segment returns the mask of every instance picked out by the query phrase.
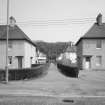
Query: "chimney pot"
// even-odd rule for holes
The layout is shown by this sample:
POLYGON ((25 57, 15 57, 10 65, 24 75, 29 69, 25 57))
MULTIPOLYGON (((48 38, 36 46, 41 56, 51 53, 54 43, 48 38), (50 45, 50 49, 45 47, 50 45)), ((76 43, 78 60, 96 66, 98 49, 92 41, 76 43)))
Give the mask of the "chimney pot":
POLYGON ((13 27, 15 26, 16 21, 14 17, 12 15, 10 18, 10 26, 13 27))
POLYGON ((102 25, 102 15, 103 14, 99 13, 96 19, 98 25, 102 25))

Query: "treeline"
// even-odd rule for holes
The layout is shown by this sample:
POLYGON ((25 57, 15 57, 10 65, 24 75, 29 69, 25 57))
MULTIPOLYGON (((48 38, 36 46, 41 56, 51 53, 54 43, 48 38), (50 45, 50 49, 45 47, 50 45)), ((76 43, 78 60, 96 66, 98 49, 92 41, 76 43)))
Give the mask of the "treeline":
POLYGON ((42 52, 47 55, 47 58, 51 60, 55 60, 61 53, 65 52, 66 48, 67 50, 68 45, 70 45, 70 42, 61 42, 51 43, 40 41, 34 43, 36 44, 38 49, 39 49, 40 52, 42 52))

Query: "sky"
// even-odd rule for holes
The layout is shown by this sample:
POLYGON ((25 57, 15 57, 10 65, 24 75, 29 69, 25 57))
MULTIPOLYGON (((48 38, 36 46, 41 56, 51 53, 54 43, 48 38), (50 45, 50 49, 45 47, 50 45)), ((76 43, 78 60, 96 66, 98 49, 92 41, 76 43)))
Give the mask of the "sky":
MULTIPOLYGON (((105 22, 105 0, 8 0, 10 1, 9 10, 9 16, 13 16, 16 20, 16 24, 31 38, 29 39, 36 40, 40 40, 50 42, 62 42, 71 41, 76 43, 80 37, 84 35, 94 23, 96 20, 97 15, 100 13, 103 15, 103 22, 105 22)), ((0 0, 0 24, 6 24, 6 12, 7 14, 6 8, 6 4, 7 0, 0 0)))

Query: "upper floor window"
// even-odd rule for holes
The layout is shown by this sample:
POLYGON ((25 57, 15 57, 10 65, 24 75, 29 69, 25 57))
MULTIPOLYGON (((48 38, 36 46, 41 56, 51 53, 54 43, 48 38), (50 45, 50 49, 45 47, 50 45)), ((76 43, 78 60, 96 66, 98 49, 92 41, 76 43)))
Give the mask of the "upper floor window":
POLYGON ((96 48, 102 48, 102 40, 97 40, 96 44, 96 48))
POLYGON ((13 46, 12 41, 8 41, 8 47, 10 50, 13 46))

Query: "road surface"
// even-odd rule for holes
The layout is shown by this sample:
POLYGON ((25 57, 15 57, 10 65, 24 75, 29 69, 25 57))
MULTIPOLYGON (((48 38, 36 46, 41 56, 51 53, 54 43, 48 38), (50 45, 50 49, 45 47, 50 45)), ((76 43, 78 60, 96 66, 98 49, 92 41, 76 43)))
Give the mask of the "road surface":
POLYGON ((49 65, 48 73, 47 75, 37 79, 28 80, 18 81, 11 81, 6 85, 1 83, 0 86, 0 94, 18 95, 22 95, 27 96, 27 95, 36 96, 43 96, 41 95, 48 96, 63 96, 61 97, 74 96, 105 96, 105 71, 81 71, 79 75, 79 78, 70 78, 63 75, 58 71, 56 65, 55 66, 52 62, 50 66, 49 65))
POLYGON ((79 78, 73 78, 67 77, 59 72, 59 71, 55 65, 51 63, 48 69, 48 74, 40 78, 30 79, 32 80, 14 81, 10 81, 8 84, 4 84, 0 83, 0 105, 105 105, 105 71, 80 71, 79 76, 79 78))

